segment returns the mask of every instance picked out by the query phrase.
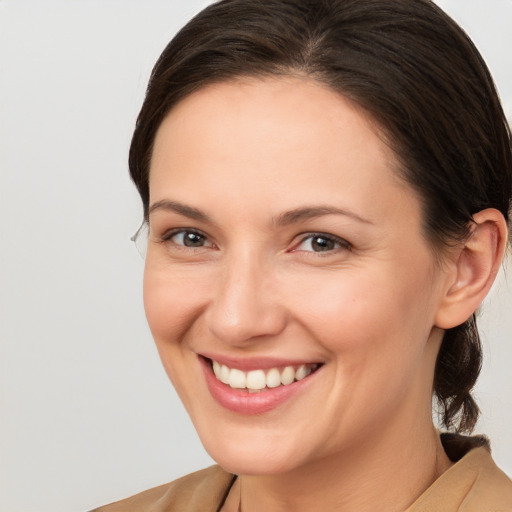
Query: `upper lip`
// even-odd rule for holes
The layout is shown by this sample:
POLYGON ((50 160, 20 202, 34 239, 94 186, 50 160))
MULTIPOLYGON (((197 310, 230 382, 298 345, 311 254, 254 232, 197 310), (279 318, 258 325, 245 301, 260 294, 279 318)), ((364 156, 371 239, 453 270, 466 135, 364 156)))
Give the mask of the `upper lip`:
POLYGON ((264 369, 277 368, 289 366, 296 366, 314 364, 322 364, 322 362, 320 361, 308 359, 288 359, 276 357, 260 356, 248 358, 237 357, 225 355, 208 353, 200 353, 199 355, 207 359, 213 360, 230 368, 235 368, 244 371, 249 371, 259 369, 264 369))

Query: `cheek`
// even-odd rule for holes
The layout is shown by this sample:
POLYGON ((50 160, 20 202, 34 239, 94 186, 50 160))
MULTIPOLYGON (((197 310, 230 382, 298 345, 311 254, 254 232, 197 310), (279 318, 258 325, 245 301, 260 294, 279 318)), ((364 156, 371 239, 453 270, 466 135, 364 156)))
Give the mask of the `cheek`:
POLYGON ((194 396, 198 396, 198 379, 192 377, 191 368, 197 366, 197 361, 193 352, 189 350, 188 340, 193 336, 193 329, 194 323, 201 311, 206 289, 199 280, 190 279, 178 272, 147 265, 145 270, 143 291, 145 311, 148 323, 163 365, 168 376, 190 414, 191 405, 194 401, 194 396))
POLYGON ((180 341, 200 311, 208 288, 199 279, 191 279, 179 272, 174 270, 154 268, 153 266, 146 265, 143 290, 145 312, 152 333, 159 350, 170 344, 180 341))
POLYGON ((377 324, 381 324, 387 321, 380 293, 366 278, 362 279, 343 271, 336 272, 323 276, 309 276, 305 273, 298 279, 291 283, 289 296, 294 313, 295 318, 316 334, 318 338, 328 344, 337 344, 344 345, 359 344, 357 338, 377 328, 377 324))
MULTIPOLYGON (((381 272, 359 271, 353 269, 336 271, 326 276, 301 274, 301 279, 296 279, 290 284, 288 296, 293 302, 294 317, 303 324, 326 349, 334 353, 344 353, 354 358, 371 356, 379 353, 380 358, 401 357, 404 350, 419 350, 428 336, 431 326, 431 298, 425 290, 429 290, 429 278, 425 272, 420 270, 414 275, 402 276, 396 271, 381 268, 381 272)), ((347 365, 351 358, 347 357, 347 365)))
MULTIPOLYGON (((431 330, 430 317, 431 297, 425 292, 429 285, 428 275, 419 273, 405 280, 393 278, 393 273, 367 273, 363 276, 340 273, 337 277, 335 273, 320 286, 320 282, 302 280, 300 286, 296 285, 290 295, 295 297, 295 316, 329 355, 329 361, 335 370, 330 373, 332 393, 327 395, 323 407, 330 417, 345 418, 348 423, 342 423, 347 428, 351 428, 349 423, 371 425, 386 417, 404 402, 406 393, 418 386, 418 375, 428 378, 423 372, 425 347, 431 330), (313 294, 306 292, 313 289, 320 293, 313 294)), ((337 424, 332 426, 334 432, 341 427, 337 424)))

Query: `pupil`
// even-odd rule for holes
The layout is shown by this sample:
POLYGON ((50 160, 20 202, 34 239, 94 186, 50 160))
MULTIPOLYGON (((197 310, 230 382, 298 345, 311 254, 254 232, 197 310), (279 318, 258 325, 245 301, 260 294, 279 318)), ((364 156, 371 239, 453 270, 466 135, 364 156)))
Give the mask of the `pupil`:
POLYGON ((334 241, 326 238, 320 237, 315 237, 312 242, 312 246, 315 251, 325 251, 334 249, 334 241))
POLYGON ((184 238, 184 245, 188 247, 196 247, 201 246, 203 241, 203 237, 200 235, 196 233, 187 233, 184 238))

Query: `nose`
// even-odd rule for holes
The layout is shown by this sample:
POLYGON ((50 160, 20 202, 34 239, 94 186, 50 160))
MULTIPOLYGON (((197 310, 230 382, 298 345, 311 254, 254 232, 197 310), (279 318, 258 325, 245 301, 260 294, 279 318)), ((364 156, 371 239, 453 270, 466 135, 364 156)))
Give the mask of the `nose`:
POLYGON ((278 285, 269 264, 265 265, 255 260, 249 253, 232 259, 230 263, 226 262, 213 291, 212 298, 204 314, 208 329, 219 341, 235 346, 244 347, 257 339, 261 341, 266 337, 272 337, 279 334, 284 330, 286 323, 286 312, 283 304, 280 305, 278 285))

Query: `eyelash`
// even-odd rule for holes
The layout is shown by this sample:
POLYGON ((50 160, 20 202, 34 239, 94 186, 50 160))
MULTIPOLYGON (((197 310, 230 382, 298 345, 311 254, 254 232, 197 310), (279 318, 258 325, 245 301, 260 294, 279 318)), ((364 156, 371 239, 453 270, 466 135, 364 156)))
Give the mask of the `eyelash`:
POLYGON ((351 246, 349 242, 339 237, 321 232, 315 233, 309 233, 302 237, 299 242, 291 252, 299 251, 307 253, 312 253, 320 255, 324 253, 327 255, 332 253, 338 250, 351 250, 351 246), (340 246, 330 250, 324 251, 301 251, 300 249, 296 249, 310 239, 313 240, 316 239, 322 239, 331 242, 340 246))
POLYGON ((181 250, 191 250, 200 249, 204 247, 215 247, 214 243, 210 246, 205 246, 193 247, 187 246, 183 244, 177 243, 171 239, 177 235, 181 234, 185 235, 190 234, 196 235, 202 237, 206 241, 210 240, 207 235, 196 229, 190 228, 182 228, 178 229, 175 229, 167 232, 161 237, 160 242, 165 244, 171 242, 173 245, 181 250))
MULTIPOLYGON (((296 252, 311 253, 319 255, 328 255, 338 250, 351 250, 352 248, 350 243, 340 237, 320 232, 313 233, 304 234, 299 241, 290 252, 296 252), (335 244, 339 246, 325 251, 310 251, 297 249, 309 239, 314 240, 315 238, 322 239, 335 244)), ((172 238, 180 234, 191 234, 200 236, 204 240, 208 242, 209 238, 205 233, 193 228, 183 228, 172 230, 167 232, 161 237, 160 242, 164 244, 170 242, 172 245, 180 250, 193 250, 207 248, 216 248, 215 243, 211 242, 211 245, 206 245, 195 247, 191 246, 187 246, 183 244, 174 242, 172 238)))

